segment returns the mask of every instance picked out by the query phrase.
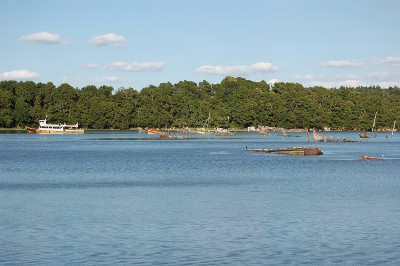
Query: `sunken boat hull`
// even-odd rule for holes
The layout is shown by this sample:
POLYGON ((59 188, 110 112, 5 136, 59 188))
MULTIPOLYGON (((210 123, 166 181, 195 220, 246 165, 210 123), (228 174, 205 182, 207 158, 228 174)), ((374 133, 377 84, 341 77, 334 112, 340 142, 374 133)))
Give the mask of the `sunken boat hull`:
POLYGON ((295 148, 290 148, 270 149, 246 149, 249 151, 258 152, 271 153, 282 154, 298 156, 311 156, 322 155, 323 153, 322 151, 317 148, 293 147, 295 148))

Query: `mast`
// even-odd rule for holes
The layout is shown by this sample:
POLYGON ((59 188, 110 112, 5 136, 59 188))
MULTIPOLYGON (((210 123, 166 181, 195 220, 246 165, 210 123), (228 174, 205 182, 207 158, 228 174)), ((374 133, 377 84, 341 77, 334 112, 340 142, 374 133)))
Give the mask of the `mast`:
POLYGON ((396 121, 395 119, 393 126, 392 132, 392 136, 391 136, 393 139, 393 134, 395 129, 396 121))
POLYGON ((207 133, 208 131, 208 126, 210 118, 210 112, 209 115, 206 121, 203 126, 203 127, 206 131, 207 133))
POLYGON ((376 119, 378 112, 379 111, 377 111, 374 118, 372 129, 371 134, 371 139, 373 137, 373 133, 376 125, 376 119))

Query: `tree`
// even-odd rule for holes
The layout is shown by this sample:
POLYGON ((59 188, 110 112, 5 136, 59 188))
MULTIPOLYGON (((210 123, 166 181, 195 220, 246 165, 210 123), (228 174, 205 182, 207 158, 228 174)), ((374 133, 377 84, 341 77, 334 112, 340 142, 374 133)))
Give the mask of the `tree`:
POLYGON ((113 121, 113 128, 124 129, 128 129, 134 127, 136 124, 136 115, 138 94, 135 90, 131 88, 128 89, 120 88, 114 96, 115 105, 113 121))
POLYGON ((83 128, 104 129, 108 128, 125 129, 139 126, 159 127, 201 127, 211 113, 210 127, 238 127, 242 128, 252 125, 265 125, 289 128, 311 128, 356 129, 367 130, 371 128, 374 115, 378 111, 377 128, 390 128, 395 120, 400 121, 400 89, 396 87, 385 89, 376 86, 368 87, 329 89, 321 87, 304 88, 301 84, 280 82, 275 83, 271 92, 266 81, 256 82, 239 77, 235 78, 227 76, 219 83, 213 85, 204 80, 198 84, 187 80, 172 84, 170 82, 162 83, 157 86, 151 85, 138 92, 133 89, 120 88, 113 95, 114 87, 89 85, 79 90, 66 83, 56 87, 51 82, 45 83, 6 81, 0 81, 0 127, 20 127, 36 125, 38 121, 47 115, 50 121, 56 123, 79 123, 83 128))

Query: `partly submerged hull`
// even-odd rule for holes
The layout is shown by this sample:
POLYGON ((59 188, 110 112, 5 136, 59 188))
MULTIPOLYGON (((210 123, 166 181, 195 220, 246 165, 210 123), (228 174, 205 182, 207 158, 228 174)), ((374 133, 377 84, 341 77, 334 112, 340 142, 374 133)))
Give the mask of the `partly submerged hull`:
POLYGON ((168 135, 160 130, 150 128, 146 128, 147 132, 147 134, 152 135, 158 135, 163 138, 168 138, 168 135))
POLYGON ((164 133, 162 131, 155 129, 150 128, 146 128, 147 132, 147 134, 152 135, 163 135, 164 133))
POLYGON ((368 161, 383 160, 384 158, 382 154, 382 157, 378 158, 380 157, 373 157, 361 155, 361 160, 368 161))
POLYGON ((282 154, 300 156, 305 156, 322 155, 323 153, 322 151, 317 148, 308 148, 300 147, 297 147, 293 148, 289 148, 269 149, 246 149, 249 151, 260 152, 271 153, 282 154))

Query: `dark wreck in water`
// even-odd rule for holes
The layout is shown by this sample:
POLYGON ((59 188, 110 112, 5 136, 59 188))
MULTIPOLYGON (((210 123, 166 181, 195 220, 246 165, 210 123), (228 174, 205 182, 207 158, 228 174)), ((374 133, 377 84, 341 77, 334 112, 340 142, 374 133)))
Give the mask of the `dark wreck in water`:
POLYGON ((321 155, 324 153, 323 152, 317 148, 296 147, 292 148, 288 148, 270 149, 248 149, 246 145, 246 149, 247 151, 258 152, 271 153, 282 154, 298 156, 304 156, 321 155))

